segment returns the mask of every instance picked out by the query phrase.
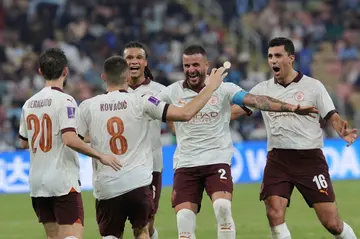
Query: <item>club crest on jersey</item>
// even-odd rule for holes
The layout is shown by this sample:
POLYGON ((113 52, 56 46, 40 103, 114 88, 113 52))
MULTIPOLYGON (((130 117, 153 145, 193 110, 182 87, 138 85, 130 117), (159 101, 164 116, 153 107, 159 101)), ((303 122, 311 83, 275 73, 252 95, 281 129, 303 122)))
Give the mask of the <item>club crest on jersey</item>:
POLYGON ((208 104, 213 106, 218 104, 218 98, 217 97, 213 95, 212 97, 211 95, 210 101, 209 99, 208 104))
POLYGON ((67 112, 68 118, 75 118, 75 107, 67 107, 67 112))
POLYGON ((152 103, 157 106, 158 105, 160 104, 160 100, 154 97, 155 96, 150 96, 148 99, 148 101, 152 103))
POLYGON ((302 101, 304 98, 304 92, 299 91, 295 93, 295 99, 298 101, 302 101))

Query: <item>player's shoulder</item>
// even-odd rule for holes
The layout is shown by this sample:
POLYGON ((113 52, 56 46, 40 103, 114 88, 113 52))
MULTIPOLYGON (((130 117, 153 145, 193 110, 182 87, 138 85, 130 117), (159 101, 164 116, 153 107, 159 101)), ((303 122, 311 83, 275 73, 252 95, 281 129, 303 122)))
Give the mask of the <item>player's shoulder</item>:
POLYGON ((151 88, 152 89, 160 91, 166 88, 165 86, 155 81, 150 81, 149 85, 151 88))
POLYGON ((230 88, 241 88, 240 86, 232 82, 222 82, 219 87, 220 88, 227 88, 225 89, 230 88))
POLYGON ((258 84, 255 85, 255 87, 268 87, 272 85, 270 84, 275 84, 275 80, 273 76, 272 78, 266 80, 258 83, 258 84))
POLYGON ((186 80, 182 80, 174 82, 173 83, 162 89, 163 92, 165 90, 171 94, 171 92, 176 92, 183 91, 184 89, 184 81, 186 80))
POLYGON ((94 103, 99 102, 100 102, 104 99, 106 98, 106 94, 99 94, 101 95, 97 95, 82 101, 79 106, 82 107, 88 107, 94 103))
POLYGON ((301 81, 305 82, 306 83, 313 84, 322 85, 321 81, 315 78, 305 75, 303 75, 301 81))
POLYGON ((75 103, 76 104, 75 98, 70 95, 62 91, 58 90, 53 90, 52 95, 54 100, 62 102, 68 101, 67 102, 75 103))

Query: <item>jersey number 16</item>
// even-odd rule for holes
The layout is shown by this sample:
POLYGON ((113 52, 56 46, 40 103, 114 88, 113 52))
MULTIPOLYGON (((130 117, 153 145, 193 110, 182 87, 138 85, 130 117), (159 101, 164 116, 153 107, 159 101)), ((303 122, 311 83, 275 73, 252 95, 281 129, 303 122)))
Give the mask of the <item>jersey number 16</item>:
POLYGON ((108 132, 111 137, 109 142, 110 148, 112 152, 113 153, 117 155, 121 155, 127 152, 128 148, 128 144, 126 138, 122 135, 124 132, 124 124, 122 120, 120 118, 116 117, 111 117, 107 122, 107 130, 108 132), (120 147, 118 146, 117 141, 119 139, 120 147))

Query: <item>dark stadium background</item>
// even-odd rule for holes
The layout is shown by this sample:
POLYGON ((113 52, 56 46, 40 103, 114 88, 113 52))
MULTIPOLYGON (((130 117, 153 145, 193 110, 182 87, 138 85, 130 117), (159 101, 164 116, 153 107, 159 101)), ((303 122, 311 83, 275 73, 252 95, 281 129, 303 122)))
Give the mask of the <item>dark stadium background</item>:
MULTIPOLYGON (((321 80, 329 91, 341 115, 345 116, 353 127, 360 127, 360 0, 172 0, 0 0, 0 153, 18 149, 17 134, 21 107, 27 99, 42 88, 44 83, 37 73, 37 58, 40 52, 49 47, 60 47, 67 55, 71 72, 66 89, 78 102, 105 91, 100 76, 102 64, 107 57, 121 52, 125 43, 132 40, 138 40, 146 44, 150 53, 149 64, 158 82, 167 85, 184 77, 181 68, 181 53, 185 45, 199 43, 206 47, 212 66, 220 66, 226 59, 233 63, 226 81, 233 82, 248 90, 257 83, 270 78, 266 62, 267 41, 274 36, 290 37, 296 45, 296 68, 306 74, 321 80)), ((0 238, 42 238, 42 227, 37 223, 27 194, 13 195, 0 195, 0 238)), ((238 238, 270 238, 263 205, 258 200, 259 184, 237 185, 233 208, 238 238)), ((288 216, 288 224, 295 238, 331 238, 316 220, 315 216, 296 192, 288 216)), ((335 187, 341 214, 359 235, 360 220, 357 214, 360 184, 357 180, 336 182, 335 187)), ((231 123, 232 134, 234 142, 266 139, 266 134, 261 116, 257 114, 251 117, 244 117, 231 123)), ((160 238, 176 238, 176 220, 170 205, 170 188, 166 188, 163 194, 157 222, 160 238)), ((198 238, 216 238, 215 220, 210 203, 207 199, 198 220, 198 238)), ((88 191, 84 196, 86 214, 85 239, 99 238, 95 222, 93 197, 88 191)), ((175 142, 164 124, 162 138, 165 145, 175 142)), ((327 126, 323 132, 327 138, 337 137, 336 133, 327 126)), ((355 144, 353 150, 360 150, 355 144)))

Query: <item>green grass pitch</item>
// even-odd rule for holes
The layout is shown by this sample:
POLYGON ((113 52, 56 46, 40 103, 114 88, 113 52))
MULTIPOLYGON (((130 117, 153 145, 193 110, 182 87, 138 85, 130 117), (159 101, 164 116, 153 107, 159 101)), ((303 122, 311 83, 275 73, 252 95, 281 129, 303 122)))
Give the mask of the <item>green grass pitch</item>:
MULTIPOLYGON (((20 194, 16 195, 0 195, 0 239, 40 239, 45 238, 42 226, 38 223, 32 208, 30 199, 27 194, 20 194)), ((258 200, 260 184, 237 184, 235 187, 233 205, 233 216, 236 224, 237 238, 248 239, 265 239, 270 237, 263 203, 258 200)), ((299 193, 295 189, 292 199, 291 206, 287 212, 287 223, 294 239, 329 239, 333 238, 319 223, 313 210, 309 209, 299 193)), ((358 236, 360 236, 360 181, 339 181, 334 183, 338 205, 342 219, 352 226, 358 236)), ((171 192, 171 188, 165 187, 163 191, 159 210, 157 215, 156 226, 159 232, 159 239, 177 239, 176 218, 170 204, 171 192)), ((197 218, 197 226, 196 231, 198 239, 216 239, 216 222, 209 198, 204 195, 203 205, 200 213, 197 218)), ((83 196, 85 211, 85 228, 84 239, 96 239, 100 238, 95 220, 95 212, 94 199, 91 192, 84 192, 83 196)), ((124 239, 132 238, 129 225, 127 225, 124 239)))

